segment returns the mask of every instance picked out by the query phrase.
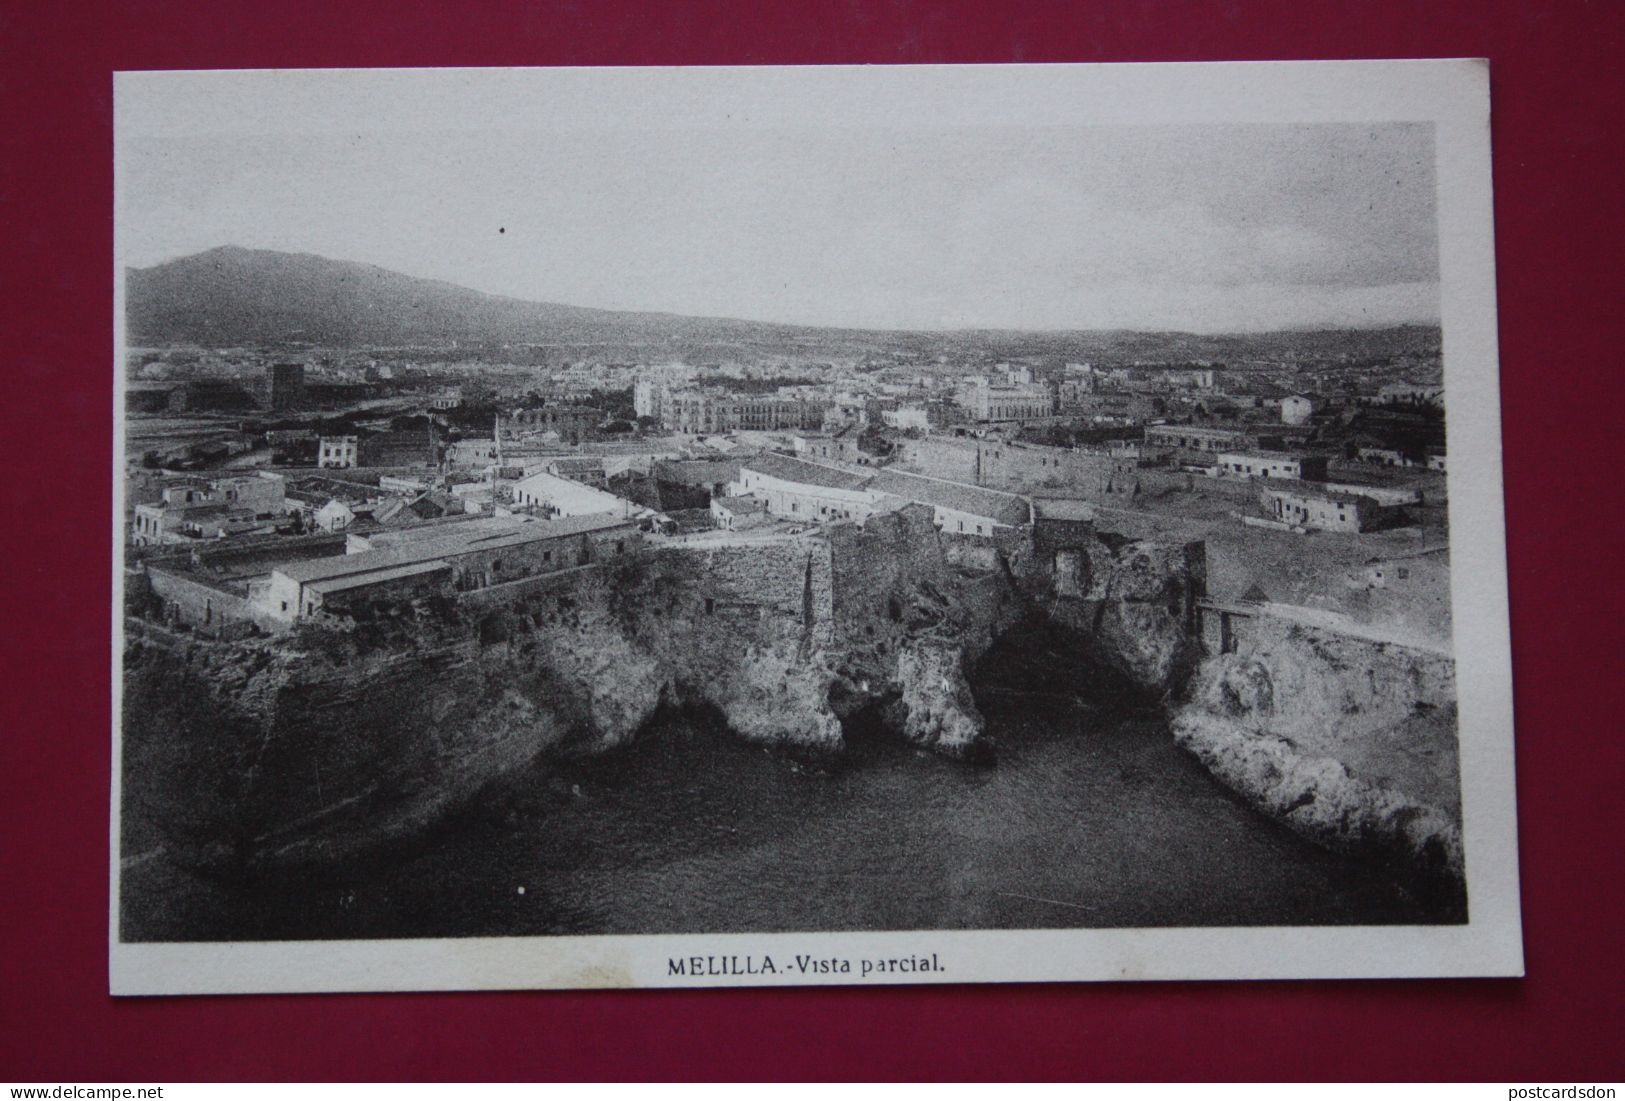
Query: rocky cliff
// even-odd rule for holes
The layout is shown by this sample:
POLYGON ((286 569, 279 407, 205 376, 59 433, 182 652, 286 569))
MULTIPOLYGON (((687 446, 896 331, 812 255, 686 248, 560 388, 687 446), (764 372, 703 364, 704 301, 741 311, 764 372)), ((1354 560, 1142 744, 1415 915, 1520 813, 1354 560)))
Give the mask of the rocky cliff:
POLYGON ((201 866, 250 868, 287 861, 328 860, 422 826, 499 777, 551 755, 603 753, 639 736, 662 707, 701 709, 742 739, 811 753, 836 754, 844 745, 843 722, 860 712, 882 716, 884 730, 955 759, 989 760, 993 754, 966 675, 1002 635, 1041 616, 1052 616, 1076 642, 1078 671, 1101 665, 1151 695, 1167 692, 1188 673, 1188 598, 1199 584, 1190 549, 1114 542, 1086 533, 1069 552, 1088 562, 1061 594, 1055 587, 1052 557, 1024 529, 999 540, 961 540, 937 533, 927 509, 912 508, 808 536, 668 544, 625 561, 450 597, 355 609, 353 618, 309 624, 282 638, 205 642, 133 620, 127 634, 124 707, 126 803, 175 850, 201 866))
POLYGON ((1222 781, 1255 806, 1320 844, 1373 857, 1421 889, 1462 896, 1463 872, 1453 661, 1449 657, 1335 634, 1260 616, 1242 632, 1235 652, 1213 656, 1201 665, 1172 721, 1176 739, 1222 781))

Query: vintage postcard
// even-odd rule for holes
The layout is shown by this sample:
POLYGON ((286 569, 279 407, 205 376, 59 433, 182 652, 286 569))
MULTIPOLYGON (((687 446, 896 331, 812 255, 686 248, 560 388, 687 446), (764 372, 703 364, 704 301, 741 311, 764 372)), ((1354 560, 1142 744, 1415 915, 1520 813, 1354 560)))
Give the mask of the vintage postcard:
POLYGON ((1184 65, 141 72, 116 75, 115 621, 110 983, 115 994, 224 992, 1521 974, 1486 63, 1461 60, 1184 65))

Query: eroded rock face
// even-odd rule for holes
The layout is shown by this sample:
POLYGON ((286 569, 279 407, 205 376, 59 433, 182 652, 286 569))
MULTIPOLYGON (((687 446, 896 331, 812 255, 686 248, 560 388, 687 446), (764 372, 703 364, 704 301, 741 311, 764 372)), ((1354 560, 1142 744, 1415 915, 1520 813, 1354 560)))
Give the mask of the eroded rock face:
POLYGON ((1151 695, 1161 695, 1177 689, 1188 675, 1196 659, 1193 643, 1186 633, 1182 620, 1163 605, 1112 601, 1102 607, 1095 624, 1094 637, 1096 645, 1108 662, 1142 691, 1151 695))
POLYGON ((242 854, 325 858, 353 840, 414 827, 546 754, 604 753, 639 737, 664 701, 704 706, 747 741, 822 753, 843 748, 842 718, 861 711, 881 715, 897 737, 952 758, 986 760, 991 752, 965 673, 1011 627, 1051 612, 1098 653, 1080 651, 1080 662, 1108 662, 1148 689, 1161 692, 1183 675, 1188 652, 1180 611, 1190 587, 1188 549, 1090 540, 1069 577, 1076 591, 1057 595, 1047 560, 1030 552, 1030 533, 1016 528, 995 539, 950 540, 937 531, 930 508, 914 507, 791 539, 673 545, 589 572, 533 579, 520 586, 369 609, 352 621, 314 622, 278 639, 210 643, 173 636, 163 647, 134 647, 126 664, 126 775, 152 778, 145 802, 173 835, 242 854))
POLYGON ((1462 891, 1463 867, 1456 749, 1453 663, 1448 658, 1330 634, 1260 618, 1234 653, 1213 656, 1202 665, 1191 686, 1190 698, 1173 716, 1174 737, 1217 777, 1259 809, 1320 844, 1377 857, 1417 883, 1453 893, 1462 891))
POLYGON ((1110 539, 1089 530, 1050 534, 1040 527, 1030 549, 1013 559, 1012 574, 1025 594, 1046 619, 1074 633, 1081 658, 1119 673, 1129 690, 1150 698, 1162 698, 1180 691, 1201 658, 1200 648, 1191 631, 1191 606, 1205 588, 1204 560, 1200 544, 1175 544, 1110 539))
POLYGON ((842 728, 829 703, 829 690, 833 676, 823 652, 803 648, 795 638, 780 638, 747 644, 743 652, 729 660, 719 676, 704 682, 687 682, 683 694, 715 707, 733 732, 748 741, 820 752, 837 752, 844 746, 842 728))
POLYGON ((669 677, 654 658, 633 645, 615 622, 600 609, 594 608, 571 621, 546 627, 526 642, 537 672, 525 681, 533 687, 533 701, 540 712, 552 712, 554 723, 572 731, 579 747, 592 753, 626 745, 654 715, 669 677))
POLYGON ((895 679, 901 693, 891 706, 892 718, 909 742, 956 759, 990 759, 992 747, 984 732, 984 720, 975 703, 965 677, 962 652, 956 647, 938 642, 927 642, 904 647, 898 654, 895 679))

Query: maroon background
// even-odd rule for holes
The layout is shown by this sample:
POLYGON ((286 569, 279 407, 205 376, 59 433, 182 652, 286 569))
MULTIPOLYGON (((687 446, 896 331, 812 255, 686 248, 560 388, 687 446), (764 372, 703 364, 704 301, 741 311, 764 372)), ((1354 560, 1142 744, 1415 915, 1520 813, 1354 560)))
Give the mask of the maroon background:
POLYGON ((452 4, 372 0, 318 3, 247 0, 29 5, 7 0, 0 10, 0 97, 5 163, 0 179, 4 418, 5 610, 0 633, 0 1079, 72 1081, 228 1078, 926 1077, 1619 1079, 1622 1075, 1622 723, 1618 410, 1621 406, 1621 167, 1625 4, 1338 1, 932 4, 917 0, 851 0, 847 4, 452 4), (1487 55, 1492 65, 1502 368, 1527 980, 1503 981, 1112 985, 743 991, 110 999, 106 994, 111 216, 110 75, 115 68, 448 65, 1189 60, 1487 55))

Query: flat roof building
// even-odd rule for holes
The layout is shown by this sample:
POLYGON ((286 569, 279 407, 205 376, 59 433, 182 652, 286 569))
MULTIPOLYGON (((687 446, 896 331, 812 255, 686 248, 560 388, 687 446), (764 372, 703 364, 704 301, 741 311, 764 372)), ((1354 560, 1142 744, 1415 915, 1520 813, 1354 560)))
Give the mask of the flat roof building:
POLYGON ((272 569, 269 582, 258 595, 264 612, 275 619, 291 622, 330 609, 336 594, 365 594, 376 599, 422 592, 471 590, 623 555, 640 539, 636 525, 622 517, 597 515, 528 522, 513 520, 507 528, 459 530, 434 537, 409 539, 390 547, 283 564, 272 569))
POLYGON ((1218 472, 1221 476, 1244 478, 1290 479, 1325 481, 1328 469, 1328 459, 1323 456, 1293 455, 1279 452, 1249 451, 1222 452, 1217 456, 1218 472))

